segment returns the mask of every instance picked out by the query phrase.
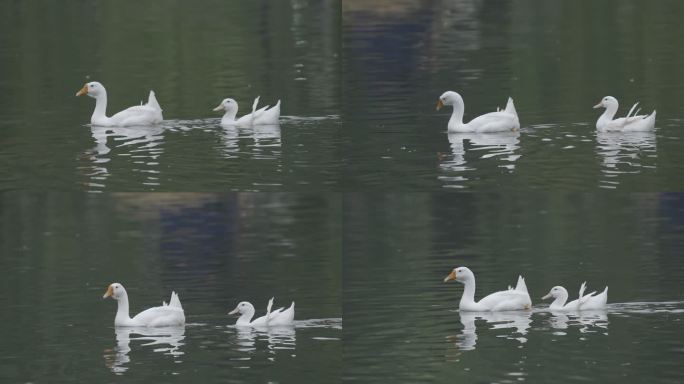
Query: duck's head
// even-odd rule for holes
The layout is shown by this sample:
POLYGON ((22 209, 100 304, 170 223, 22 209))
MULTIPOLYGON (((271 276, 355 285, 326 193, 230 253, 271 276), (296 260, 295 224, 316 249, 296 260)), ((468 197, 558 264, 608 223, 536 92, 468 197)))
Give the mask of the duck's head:
POLYGON ((230 315, 234 315, 239 314, 241 315, 247 313, 254 313, 254 308, 252 304, 248 302, 244 301, 238 304, 235 309, 228 313, 230 315))
POLYGON ((459 282, 464 283, 467 281, 474 279, 474 274, 469 268, 465 267, 458 267, 454 268, 448 276, 444 278, 444 282, 455 280, 459 282))
POLYGON ((212 110, 215 111, 221 111, 223 110, 228 111, 237 110, 238 106, 236 101, 231 98, 227 98, 223 100, 222 101, 217 107, 212 110))
POLYGON ((107 290, 103 296, 103 299, 110 297, 111 297, 116 300, 118 300, 125 294, 125 290, 123 286, 119 283, 113 283, 108 286, 107 290))
POLYGON ((617 99, 611 96, 605 96, 599 103, 592 107, 595 109, 603 107, 603 108, 607 108, 611 106, 616 106, 617 108, 618 103, 617 99))
POLYGON ((541 299, 544 300, 552 298, 557 298, 561 296, 565 296, 566 297, 568 296, 567 291, 564 287, 560 286, 555 286, 550 290, 548 294, 542 297, 541 299))
POLYGON ((104 86, 100 83, 95 81, 91 82, 85 83, 83 87, 76 93, 76 96, 80 96, 86 94, 91 97, 96 98, 100 95, 106 93, 104 86))
POLYGON ((440 110, 444 106, 449 105, 453 105, 458 103, 462 103, 462 98, 457 92, 451 91, 446 91, 439 98, 437 103, 436 110, 440 110))

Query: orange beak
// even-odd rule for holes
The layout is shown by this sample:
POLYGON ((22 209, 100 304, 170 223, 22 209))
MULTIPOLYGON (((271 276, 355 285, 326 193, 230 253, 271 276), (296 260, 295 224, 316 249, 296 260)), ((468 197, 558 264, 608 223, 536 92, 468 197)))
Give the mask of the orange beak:
POLYGON ((110 285, 104 295, 103 294, 103 299, 107 298, 113 295, 113 290, 112 285, 110 285))
POLYGON ((439 111, 444 105, 441 99, 439 99, 436 105, 436 110, 439 111))
POLYGON ((76 94, 76 96, 80 96, 88 93, 88 88, 86 83, 76 94))
POLYGON ((452 271, 448 276, 444 278, 444 281, 445 283, 449 281, 456 280, 456 272, 452 270, 452 271))

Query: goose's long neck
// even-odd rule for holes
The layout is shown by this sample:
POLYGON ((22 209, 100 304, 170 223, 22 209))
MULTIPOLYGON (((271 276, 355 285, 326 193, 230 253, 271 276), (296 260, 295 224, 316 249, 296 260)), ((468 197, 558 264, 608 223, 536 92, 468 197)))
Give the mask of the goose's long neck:
POLYGON ((108 119, 106 115, 107 101, 107 95, 105 90, 96 98, 96 103, 94 111, 91 117, 91 122, 100 121, 108 119))
POLYGON ((463 124, 463 114, 465 110, 465 106, 463 103, 463 99, 457 99, 453 106, 453 111, 451 111, 451 117, 449 120, 449 125, 450 127, 463 124))
POLYGON ((554 309, 558 309, 563 308, 566 302, 568 297, 568 293, 566 292, 562 292, 557 296, 556 296, 554 301, 551 303, 549 308, 554 309))
POLYGON ((249 325, 254 314, 254 309, 251 309, 241 314, 241 315, 236 322, 236 325, 249 325))
POLYGON ((120 324, 123 322, 127 322, 131 320, 129 314, 129 303, 127 293, 124 291, 122 296, 117 300, 118 304, 117 315, 116 313, 115 322, 116 324, 120 324))
POLYGON ((599 118, 599 120, 609 121, 613 120, 616 113, 618 109, 618 105, 616 104, 612 104, 607 106, 604 112, 599 118))
POLYGON ((222 123, 230 123, 235 121, 236 120, 237 112, 238 112, 237 108, 231 108, 233 109, 226 110, 222 118, 222 123))
POLYGON ((464 289, 461 300, 461 304, 468 303, 475 303, 474 295, 475 293, 475 286, 476 288, 474 277, 473 279, 465 281, 464 284, 464 289))

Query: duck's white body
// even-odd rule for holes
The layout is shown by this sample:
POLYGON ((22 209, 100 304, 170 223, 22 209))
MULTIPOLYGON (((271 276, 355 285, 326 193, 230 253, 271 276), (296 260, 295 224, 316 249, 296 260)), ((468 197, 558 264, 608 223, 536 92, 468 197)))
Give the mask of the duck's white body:
POLYGON ((444 280, 445 282, 455 280, 464 284, 464 290, 459 305, 459 310, 464 311, 482 312, 491 311, 502 311, 523 310, 530 309, 532 304, 524 279, 520 275, 516 287, 503 291, 496 292, 484 297, 480 301, 476 302, 474 298, 475 288, 475 278, 473 272, 466 267, 457 267, 444 280))
POLYGON ((82 89, 77 92, 76 97, 85 94, 96 99, 96 105, 93 113, 91 117, 91 124, 98 126, 144 126, 158 124, 163 121, 162 110, 155 96, 154 91, 150 91, 147 104, 131 107, 115 114, 110 117, 106 117, 107 99, 107 93, 103 85, 98 82, 89 82, 84 85, 82 89))
POLYGON ((234 99, 228 98, 224 99, 213 111, 219 111, 224 110, 225 112, 221 120, 221 126, 232 126, 247 127, 263 125, 275 125, 279 124, 280 110, 281 101, 280 100, 272 107, 267 106, 257 109, 258 103, 260 98, 259 96, 253 101, 252 112, 237 119, 238 105, 234 99))
POLYGON ((636 109, 638 102, 633 105, 626 117, 613 119, 618 109, 618 100, 611 96, 605 96, 598 104, 593 107, 594 109, 604 107, 605 111, 598 119, 596 125, 597 130, 602 131, 612 131, 631 132, 648 131, 654 129, 656 114, 655 110, 649 115, 636 115, 640 111, 636 109))
POLYGON ((549 309, 555 311, 572 311, 604 309, 607 302, 607 295, 608 287, 606 287, 602 293, 597 295, 595 291, 585 295, 586 282, 583 282, 579 291, 578 299, 566 303, 568 296, 567 290, 561 286, 556 286, 551 289, 549 293, 542 298, 542 300, 554 298, 554 301, 550 304, 549 309))
POLYGON ((295 303, 293 301, 288 309, 280 308, 274 311, 271 311, 274 299, 273 297, 268 302, 266 315, 260 317, 254 320, 251 320, 255 313, 254 306, 248 302, 240 302, 233 311, 232 310, 228 315, 241 314, 234 325, 238 326, 267 327, 289 325, 293 324, 294 318, 294 311, 295 303))
POLYGON ((111 283, 103 297, 104 298, 111 297, 118 301, 118 307, 115 319, 115 326, 132 327, 154 327, 177 326, 183 326, 185 323, 184 311, 178 296, 175 292, 172 292, 169 303, 163 302, 162 306, 150 308, 141 312, 131 319, 129 313, 129 305, 127 293, 124 287, 119 283, 111 283))
POLYGON ((464 110, 464 104, 463 99, 458 93, 451 91, 447 91, 440 96, 437 105, 437 110, 446 105, 451 105, 453 109, 451 117, 448 123, 448 132, 475 132, 479 133, 494 132, 499 132, 516 130, 520 128, 519 119, 512 98, 509 98, 505 109, 485 114, 477 117, 466 123, 463 122, 464 110))

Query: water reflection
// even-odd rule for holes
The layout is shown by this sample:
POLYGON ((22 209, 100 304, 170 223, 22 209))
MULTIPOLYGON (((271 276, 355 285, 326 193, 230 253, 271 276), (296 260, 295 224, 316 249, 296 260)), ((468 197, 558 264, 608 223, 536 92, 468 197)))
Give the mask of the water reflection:
POLYGON ((520 148, 520 131, 514 131, 512 132, 488 133, 449 133, 448 138, 451 148, 452 156, 441 159, 440 166, 442 170, 459 173, 474 169, 468 167, 466 157, 467 153, 481 159, 498 158, 499 166, 513 171, 515 167, 515 162, 519 159, 521 155, 515 152, 520 148))
POLYGON ((506 338, 517 341, 523 344, 527 342, 527 338, 523 337, 528 333, 532 320, 531 318, 532 312, 528 311, 512 311, 508 312, 459 312, 460 320, 463 326, 461 334, 451 339, 459 350, 471 350, 475 349, 477 342, 477 328, 474 320, 485 320, 488 329, 506 329, 511 331, 504 337, 506 338))
MULTIPOLYGON (((251 354, 259 348, 259 344, 265 342, 270 354, 275 355, 278 350, 294 350, 296 346, 296 333, 294 324, 289 326, 267 327, 234 327, 236 339, 237 351, 246 353, 246 356, 238 358, 237 360, 252 360, 251 354)), ((269 359, 273 360, 276 356, 273 356, 269 359)))
POLYGON ((581 333, 591 332, 595 332, 600 330, 604 330, 608 328, 608 320, 607 311, 603 310, 591 310, 593 311, 571 312, 566 312, 552 311, 549 320, 549 325, 556 330, 555 335, 566 335, 565 330, 572 326, 578 326, 581 333))
POLYGON ((241 143, 251 148, 253 158, 265 157, 269 158, 280 157, 282 142, 280 125, 265 125, 256 127, 228 127, 222 128, 220 135, 222 145, 220 151, 223 157, 228 158, 234 158, 238 157, 244 152, 241 143))
POLYGON ((639 173, 642 168, 650 166, 655 167, 655 164, 649 165, 647 158, 657 158, 656 143, 656 136, 654 131, 646 132, 596 132, 597 150, 602 159, 602 173, 605 178, 601 182, 601 186, 605 188, 616 188, 618 184, 617 176, 624 173, 639 173))
POLYGON ((113 155, 130 157, 136 166, 132 170, 145 174, 145 180, 142 184, 151 185, 159 185, 158 172, 159 158, 163 152, 164 133, 166 128, 162 126, 116 127, 108 127, 90 126, 91 134, 96 145, 85 152, 84 156, 92 163, 86 170, 86 175, 89 180, 88 184, 92 187, 105 187, 107 179, 111 173, 108 167, 113 155), (112 153, 112 149, 117 149, 116 153, 112 153))
POLYGON ((166 355, 170 355, 176 358, 184 354, 180 348, 184 345, 183 341, 185 337, 185 327, 145 328, 147 327, 115 327, 116 339, 116 345, 114 349, 106 349, 103 354, 106 366, 114 373, 119 375, 125 373, 128 369, 127 365, 131 360, 129 356, 131 349, 130 344, 131 340, 145 342, 140 346, 145 347, 153 347, 152 351, 166 355))

